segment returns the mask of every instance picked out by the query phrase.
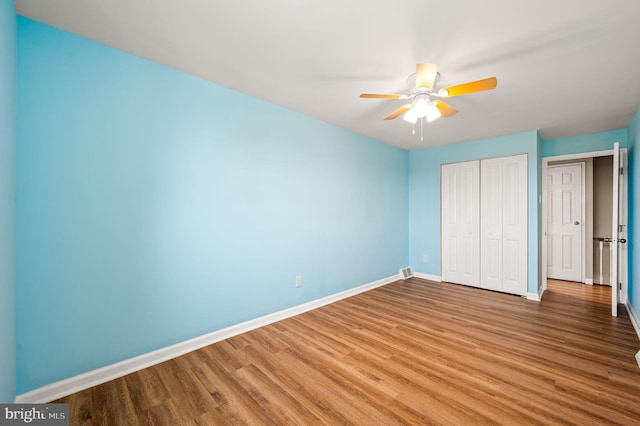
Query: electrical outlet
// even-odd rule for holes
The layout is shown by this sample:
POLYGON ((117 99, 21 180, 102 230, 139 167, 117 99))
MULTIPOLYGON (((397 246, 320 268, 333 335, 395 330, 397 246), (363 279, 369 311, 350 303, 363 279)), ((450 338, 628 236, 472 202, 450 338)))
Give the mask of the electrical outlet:
POLYGON ((302 277, 303 276, 300 275, 296 276, 296 279, 295 284, 296 282, 296 287, 301 287, 302 285, 302 277))
POLYGON ((428 255, 423 255, 423 260, 422 258, 423 263, 428 263, 428 255))

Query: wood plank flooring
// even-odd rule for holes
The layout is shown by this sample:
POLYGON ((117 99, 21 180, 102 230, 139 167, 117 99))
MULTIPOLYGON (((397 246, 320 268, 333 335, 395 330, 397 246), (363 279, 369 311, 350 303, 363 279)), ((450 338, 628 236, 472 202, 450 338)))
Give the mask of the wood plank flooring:
POLYGON ((634 357, 640 345, 625 308, 621 307, 619 318, 610 317, 610 288, 551 280, 541 303, 509 295, 414 278, 400 281, 230 339, 56 401, 70 403, 71 425, 134 425, 143 424, 176 425, 312 425, 323 424, 358 425, 431 424, 454 425, 577 425, 640 425, 640 371, 634 357))

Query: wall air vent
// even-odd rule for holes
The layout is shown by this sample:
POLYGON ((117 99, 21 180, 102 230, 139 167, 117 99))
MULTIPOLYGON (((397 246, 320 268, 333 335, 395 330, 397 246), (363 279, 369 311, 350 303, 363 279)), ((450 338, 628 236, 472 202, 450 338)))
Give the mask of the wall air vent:
POLYGON ((407 279, 408 278, 413 277, 413 272, 410 267, 400 268, 400 273, 403 280, 407 279))

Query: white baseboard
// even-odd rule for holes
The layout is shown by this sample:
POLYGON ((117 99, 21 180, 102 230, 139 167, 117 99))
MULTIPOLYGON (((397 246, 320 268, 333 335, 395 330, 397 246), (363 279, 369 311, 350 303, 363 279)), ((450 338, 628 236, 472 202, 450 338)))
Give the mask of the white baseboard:
POLYGON ((542 299, 542 297, 546 288, 544 286, 540 288, 539 289, 537 293, 532 293, 528 292, 525 297, 529 300, 538 301, 539 303, 542 299))
POLYGON ((594 284, 593 279, 591 279, 585 278, 584 280, 584 284, 588 285, 592 285, 594 284))
POLYGON ((182 342, 113 364, 77 375, 39 388, 17 396, 15 400, 16 403, 46 403, 146 368, 226 339, 261 327, 323 306, 396 281, 400 279, 400 274, 388 277, 328 296, 271 314, 219 330, 182 342))
POLYGON ((637 314, 628 300, 625 302, 625 306, 630 317, 633 326, 639 339, 640 339, 640 319, 637 314))
POLYGON ((419 272, 414 272, 414 277, 428 280, 436 282, 442 282, 442 280, 440 276, 433 275, 419 272))
POLYGON ((532 293, 528 292, 525 297, 529 300, 538 301, 538 302, 541 301, 541 297, 540 296, 538 293, 532 293))

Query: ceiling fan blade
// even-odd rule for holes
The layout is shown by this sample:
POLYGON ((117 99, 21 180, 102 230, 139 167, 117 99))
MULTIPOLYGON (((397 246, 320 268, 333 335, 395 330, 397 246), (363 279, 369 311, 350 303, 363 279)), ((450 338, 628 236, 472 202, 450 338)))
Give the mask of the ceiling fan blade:
POLYGON ((442 117, 446 118, 456 114, 458 110, 446 103, 440 100, 435 100, 433 102, 440 112, 442 116, 442 117))
POLYGON ((404 113, 411 108, 411 104, 407 104, 396 110, 384 118, 384 120, 391 120, 396 118, 404 113))
POLYGON ((418 63, 416 67, 416 86, 417 90, 424 88, 431 92, 433 89, 434 84, 437 77, 438 69, 438 64, 422 63, 418 63))
POLYGON ((406 95, 392 94, 362 94, 361 93, 360 98, 370 98, 391 99, 406 99, 407 97, 406 95))
POLYGON ((497 81, 496 77, 493 77, 484 79, 445 88, 438 91, 438 96, 447 97, 451 97, 482 91, 495 89, 497 86, 497 81))

